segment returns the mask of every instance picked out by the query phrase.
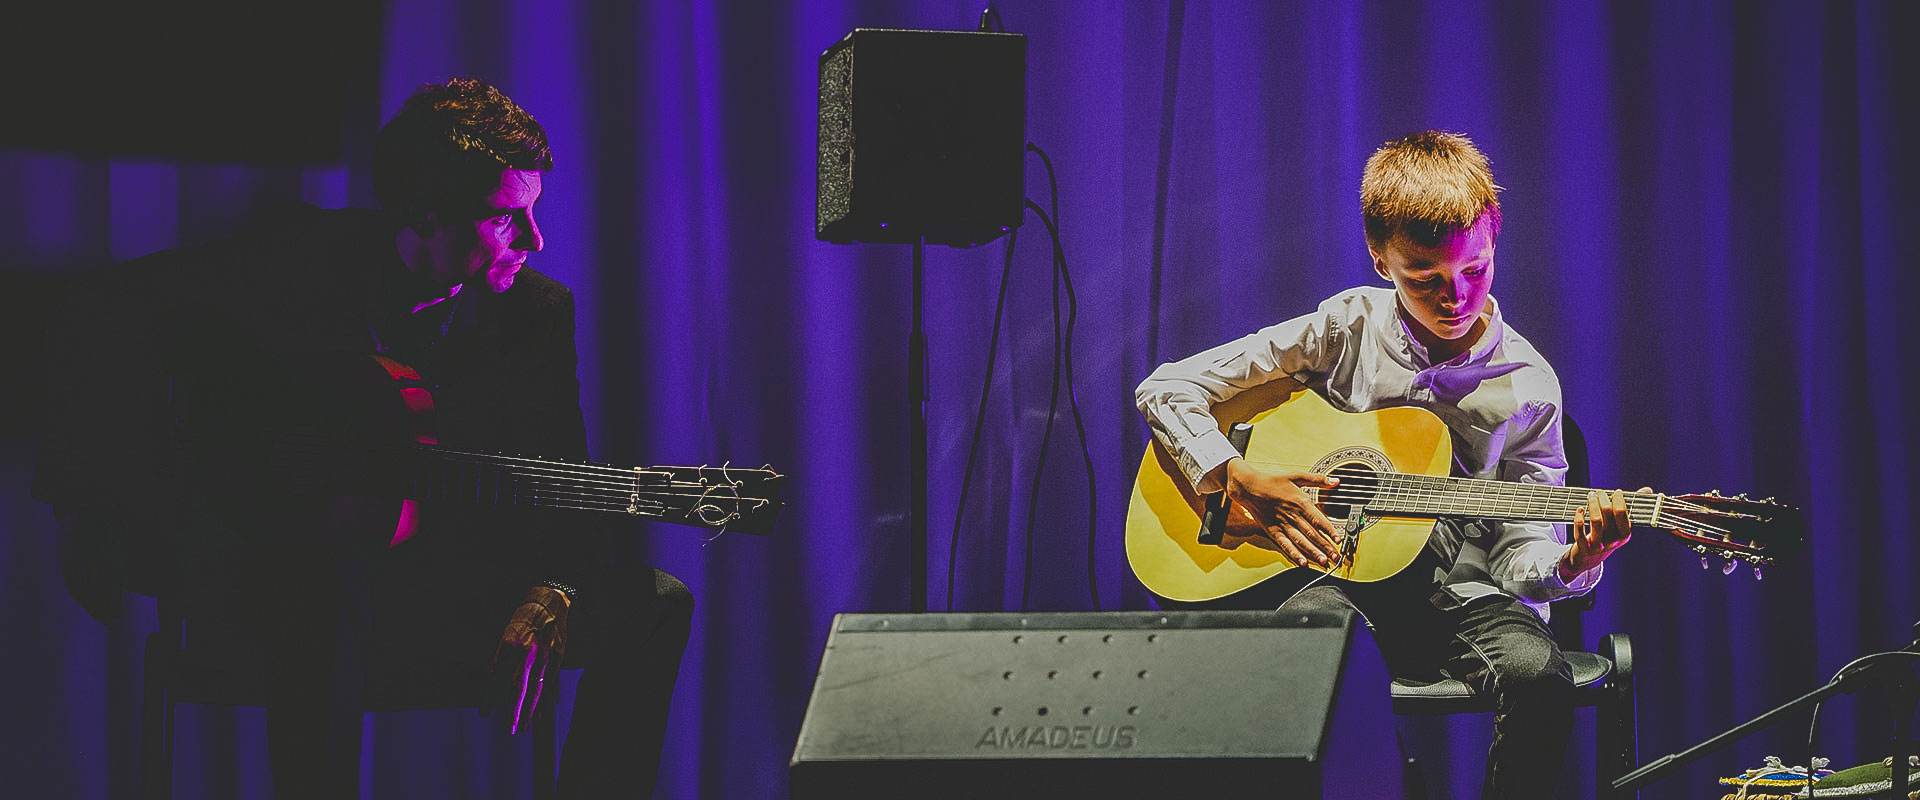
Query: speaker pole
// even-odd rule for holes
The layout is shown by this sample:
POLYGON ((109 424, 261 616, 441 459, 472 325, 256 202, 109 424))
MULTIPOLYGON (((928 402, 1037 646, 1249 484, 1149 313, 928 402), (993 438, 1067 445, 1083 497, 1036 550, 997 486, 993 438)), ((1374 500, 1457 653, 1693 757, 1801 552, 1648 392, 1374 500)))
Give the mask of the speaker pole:
POLYGON ((911 404, 910 457, 910 502, 908 526, 910 609, 914 613, 926 612, 928 604, 928 443, 927 404, 930 395, 927 346, 924 328, 924 261, 925 235, 920 235, 912 243, 912 330, 909 342, 908 367, 908 397, 911 404))

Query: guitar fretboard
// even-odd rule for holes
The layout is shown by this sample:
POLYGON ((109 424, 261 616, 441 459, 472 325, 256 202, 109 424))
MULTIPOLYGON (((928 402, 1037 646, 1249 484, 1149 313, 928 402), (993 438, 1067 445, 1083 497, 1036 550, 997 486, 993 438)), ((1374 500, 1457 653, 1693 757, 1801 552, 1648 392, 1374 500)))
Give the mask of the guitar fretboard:
POLYGON ((308 486, 325 491, 328 486, 378 495, 395 494, 413 501, 603 512, 701 527, 763 533, 771 523, 780 475, 767 468, 743 469, 726 466, 623 468, 600 464, 458 450, 429 445, 373 448, 337 445, 309 435, 289 434, 283 441, 277 466, 288 486, 308 486))
MULTIPOLYGON (((1565 522, 1572 519, 1576 511, 1587 507, 1590 489, 1476 479, 1396 473, 1368 473, 1342 476, 1342 485, 1332 490, 1322 490, 1323 503, 1360 503, 1374 513, 1448 517, 1469 517, 1519 521, 1565 522)), ((1674 501, 1665 495, 1630 493, 1624 496, 1630 519, 1634 525, 1671 526, 1676 522, 1662 511, 1674 501)))
POLYGON ((623 470, 591 464, 457 451, 425 446, 406 451, 400 456, 411 463, 403 480, 407 496, 415 500, 615 512, 657 517, 669 514, 669 501, 679 496, 669 473, 637 469, 623 470))

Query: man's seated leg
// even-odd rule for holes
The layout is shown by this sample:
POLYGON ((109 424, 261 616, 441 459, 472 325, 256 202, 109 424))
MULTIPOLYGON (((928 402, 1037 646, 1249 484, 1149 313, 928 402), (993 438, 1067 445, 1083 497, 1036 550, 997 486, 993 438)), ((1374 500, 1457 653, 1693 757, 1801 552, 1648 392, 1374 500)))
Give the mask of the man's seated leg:
POLYGON ((607 587, 577 599, 570 613, 567 667, 583 666, 561 763, 558 793, 561 798, 650 797, 657 775, 674 686, 691 628, 695 600, 686 586, 674 576, 655 569, 651 581, 596 581, 594 585, 607 587))
POLYGON ((357 559, 325 544, 290 549, 272 572, 276 578, 259 608, 268 611, 261 623, 269 755, 277 800, 358 797, 368 608, 366 575, 357 559))

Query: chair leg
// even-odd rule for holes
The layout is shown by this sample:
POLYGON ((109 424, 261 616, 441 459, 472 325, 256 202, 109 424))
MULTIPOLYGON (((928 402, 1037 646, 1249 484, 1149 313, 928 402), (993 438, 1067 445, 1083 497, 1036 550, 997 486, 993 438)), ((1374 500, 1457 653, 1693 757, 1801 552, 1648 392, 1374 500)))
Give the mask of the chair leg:
POLYGON ((167 677, 172 669, 171 654, 172 645, 160 631, 147 636, 143 657, 143 690, 141 724, 140 797, 144 800, 171 800, 171 759, 173 747, 173 706, 167 692, 167 677))
POLYGON ((1607 689, 1610 696, 1597 707, 1596 797, 1600 800, 1630 800, 1637 797, 1637 792, 1618 792, 1613 789, 1612 781, 1636 768, 1638 764, 1637 741, 1637 713, 1634 683, 1634 668, 1630 639, 1624 634, 1610 634, 1600 642, 1598 653, 1613 662, 1615 667, 1607 689))
POLYGON ((1406 738, 1397 719, 1394 726, 1395 730, 1396 749, 1401 760, 1402 798, 1406 800, 1429 800, 1424 770, 1418 758, 1408 752, 1406 744, 1406 738))
POLYGON ((551 800, 555 797, 557 775, 556 764, 556 717, 555 702, 551 692, 540 700, 540 708, 536 718, 533 737, 534 757, 533 775, 535 800, 551 800))

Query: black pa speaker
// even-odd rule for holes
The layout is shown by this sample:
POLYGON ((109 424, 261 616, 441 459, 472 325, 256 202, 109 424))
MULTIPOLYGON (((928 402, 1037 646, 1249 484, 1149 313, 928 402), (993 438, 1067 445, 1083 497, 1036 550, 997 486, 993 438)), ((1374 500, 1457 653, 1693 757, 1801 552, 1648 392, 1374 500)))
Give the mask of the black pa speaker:
POLYGON ((792 797, 798 800, 859 797, 982 798, 1100 797, 1105 800, 1191 796, 1320 796, 1320 765, 1337 685, 1352 637, 1351 612, 1195 611, 1015 614, 837 615, 789 767, 792 797))
POLYGON ((827 242, 911 243, 923 236, 931 243, 970 247, 992 241, 1023 222, 1026 37, 1022 34, 857 28, 819 56, 819 87, 816 238, 827 242))

